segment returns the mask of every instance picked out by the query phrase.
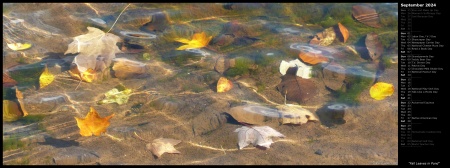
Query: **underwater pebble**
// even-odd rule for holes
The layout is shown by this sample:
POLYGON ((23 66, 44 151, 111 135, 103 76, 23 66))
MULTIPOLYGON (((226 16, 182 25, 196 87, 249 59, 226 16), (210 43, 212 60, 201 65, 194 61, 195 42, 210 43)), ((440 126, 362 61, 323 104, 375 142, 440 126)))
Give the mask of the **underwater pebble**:
POLYGON ((315 154, 320 155, 322 155, 323 152, 319 149, 320 150, 317 150, 316 149, 315 154))
POLYGON ((120 33, 125 36, 133 38, 148 39, 155 39, 157 36, 153 34, 145 33, 141 32, 129 31, 121 31, 120 33))
POLYGON ((105 24, 107 23, 103 20, 99 18, 91 18, 89 19, 97 23, 101 24, 105 24))

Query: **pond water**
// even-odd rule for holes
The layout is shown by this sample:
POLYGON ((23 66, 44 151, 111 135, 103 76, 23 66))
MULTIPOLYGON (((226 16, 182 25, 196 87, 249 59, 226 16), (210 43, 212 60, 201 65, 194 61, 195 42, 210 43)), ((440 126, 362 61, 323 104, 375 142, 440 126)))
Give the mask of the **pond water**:
POLYGON ((188 164, 213 165, 393 165, 398 164, 397 39, 397 3, 237 3, 100 3, 3 3, 3 164, 56 165, 184 165, 188 164))

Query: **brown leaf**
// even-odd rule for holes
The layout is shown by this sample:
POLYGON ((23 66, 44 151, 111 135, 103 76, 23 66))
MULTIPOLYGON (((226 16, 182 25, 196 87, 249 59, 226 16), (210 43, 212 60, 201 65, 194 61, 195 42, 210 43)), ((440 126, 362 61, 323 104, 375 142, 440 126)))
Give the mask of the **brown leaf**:
POLYGON ((305 102, 316 95, 317 91, 317 89, 315 85, 311 80, 305 79, 302 78, 291 74, 287 74, 283 76, 282 75, 282 79, 281 84, 277 85, 277 90, 284 96, 282 97, 286 96, 286 99, 291 101, 295 101, 301 104, 305 102))
POLYGON ((347 40, 349 36, 349 34, 348 30, 345 26, 340 23, 338 23, 336 27, 335 25, 336 34, 340 41, 345 43, 347 40))
POLYGON ((328 58, 324 56, 321 54, 305 51, 300 51, 299 56, 299 58, 304 62, 313 65, 324 62, 328 62, 328 58))
POLYGON ((379 39, 377 34, 372 32, 372 33, 367 34, 365 41, 365 44, 367 49, 369 53, 370 58, 373 60, 378 60, 382 54, 383 52, 383 47, 379 39))
POLYGON ((355 19, 364 24, 372 27, 377 28, 381 27, 380 22, 380 20, 378 14, 375 9, 372 8, 368 6, 358 5, 356 5, 352 7, 352 14, 355 19))

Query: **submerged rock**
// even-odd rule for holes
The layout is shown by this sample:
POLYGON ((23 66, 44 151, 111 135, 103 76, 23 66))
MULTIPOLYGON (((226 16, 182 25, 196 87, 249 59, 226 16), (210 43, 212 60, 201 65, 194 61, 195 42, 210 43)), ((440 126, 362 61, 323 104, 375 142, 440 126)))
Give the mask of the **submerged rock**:
POLYGON ((323 80, 326 87, 335 91, 341 89, 345 84, 344 82, 346 74, 345 73, 345 68, 340 65, 336 63, 329 63, 323 70, 323 80))
POLYGON ((154 32, 156 31, 161 32, 168 28, 170 24, 167 14, 163 12, 157 12, 152 15, 152 17, 151 21, 143 25, 140 29, 144 31, 150 31, 154 32))
POLYGON ((84 148, 78 147, 72 147, 74 146, 66 148, 59 149, 58 153, 53 159, 54 164, 59 165, 74 165, 90 163, 97 161, 100 157, 95 151, 92 151, 84 148))

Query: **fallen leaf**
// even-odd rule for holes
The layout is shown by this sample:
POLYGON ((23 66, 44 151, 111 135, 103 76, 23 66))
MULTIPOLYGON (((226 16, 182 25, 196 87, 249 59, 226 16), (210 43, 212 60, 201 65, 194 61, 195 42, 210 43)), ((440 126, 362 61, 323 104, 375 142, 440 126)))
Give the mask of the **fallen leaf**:
POLYGON ((291 101, 295 101, 301 104, 308 100, 316 95, 318 89, 317 88, 314 83, 310 80, 301 78, 297 76, 291 74, 287 74, 281 77, 282 79, 281 83, 276 86, 278 91, 282 94, 283 97, 286 97, 286 99, 291 101))
POLYGON ((15 121, 19 119, 25 115, 20 110, 18 105, 16 102, 8 100, 3 100, 3 121, 5 121, 10 122, 15 121))
POLYGON ((101 30, 97 28, 91 27, 87 27, 88 33, 74 37, 74 41, 68 45, 68 50, 63 54, 73 53, 71 54, 79 53, 74 59, 73 63, 77 65, 78 71, 82 74, 89 69, 99 70, 95 68, 99 61, 103 62, 105 67, 109 67, 116 53, 121 53, 121 49, 115 44, 120 41, 120 37, 110 33, 106 33, 101 30), (103 59, 98 59, 99 56, 103 59))
POLYGON ((318 121, 317 117, 312 113, 310 111, 299 106, 297 105, 288 104, 284 105, 281 105, 277 106, 281 115, 282 124, 304 124, 308 122, 309 121, 318 121))
POLYGON ((299 58, 304 62, 313 65, 315 65, 319 63, 328 62, 328 58, 324 56, 321 54, 316 53, 312 52, 305 51, 301 51, 299 54, 299 58))
POLYGON ((120 92, 117 88, 113 88, 113 89, 105 93, 105 99, 98 102, 100 104, 116 103, 120 105, 127 103, 130 95, 131 95, 132 90, 130 89, 125 89, 121 91, 120 92))
POLYGON ((47 67, 47 66, 46 64, 44 70, 39 79, 40 86, 40 90, 41 89, 47 86, 51 83, 53 82, 54 78, 55 78, 53 74, 50 73, 47 67))
POLYGON ((381 56, 384 50, 381 42, 378 37, 378 34, 377 34, 373 32, 368 34, 367 35, 365 40, 365 44, 368 51, 369 55, 372 60, 378 60, 381 56))
POLYGON ((231 81, 224 77, 220 77, 217 83, 217 92, 220 93, 229 91, 233 87, 233 83, 231 81))
POLYGON ((161 138, 153 140, 153 142, 146 145, 147 149, 151 151, 152 153, 153 154, 159 158, 162 154, 166 153, 175 154, 180 154, 181 152, 175 149, 174 146, 180 143, 182 141, 173 139, 167 138, 161 138))
POLYGON ((375 84, 370 88, 370 93, 371 97, 375 99, 376 100, 382 100, 389 96, 393 95, 394 91, 395 90, 393 85, 388 83, 383 82, 379 82, 375 84))
POLYGON ((258 146, 266 148, 270 148, 270 146, 273 142, 271 137, 277 137, 284 138, 285 136, 279 132, 268 126, 256 126, 250 127, 244 126, 240 128, 237 128, 234 132, 238 132, 239 149, 242 149, 250 144, 253 144, 254 146, 258 146))
POLYGON ((337 34, 340 40, 340 41, 345 43, 347 40, 349 36, 349 34, 348 30, 345 26, 340 23, 338 23, 337 27, 339 31, 336 32, 338 32, 337 34))
POLYGON ((109 116, 102 118, 101 118, 93 107, 90 107, 90 112, 88 113, 84 119, 76 117, 75 118, 77 122, 78 127, 80 128, 80 134, 83 136, 91 136, 93 135, 98 136, 102 133, 106 132, 107 128, 110 124, 109 120, 114 116, 114 113, 109 116))
POLYGON ((381 27, 380 22, 379 16, 375 9, 372 8, 368 6, 358 5, 356 5, 352 7, 352 14, 355 19, 364 24, 369 26, 377 28, 381 27))
POLYGON ((10 77, 7 73, 3 72, 3 86, 6 87, 11 87, 17 85, 17 81, 16 81, 10 77))
POLYGON ((91 83, 95 78, 95 72, 94 70, 89 68, 89 69, 80 74, 79 70, 78 70, 75 65, 75 68, 73 68, 68 71, 70 76, 75 79, 80 80, 91 83))
POLYGON ((280 64, 280 68, 279 69, 281 74, 284 75, 285 75, 288 69, 292 67, 297 67, 296 74, 298 76, 302 78, 308 79, 311 78, 312 66, 307 65, 303 63, 298 59, 297 59, 287 62, 283 60, 282 61, 280 64))
POLYGON ((7 46, 12 50, 16 51, 25 50, 31 47, 33 45, 30 43, 10 43, 12 44, 7 43, 7 46))
POLYGON ((179 50, 192 49, 201 48, 207 46, 210 41, 212 38, 212 36, 208 37, 207 38, 205 32, 201 32, 203 33, 195 33, 192 38, 192 40, 190 40, 182 38, 177 38, 174 40, 183 43, 187 44, 182 46, 181 46, 175 50, 179 50))
POLYGON ((25 109, 24 104, 22 91, 21 93, 19 89, 18 91, 18 87, 16 85, 16 96, 18 100, 21 110, 23 114, 23 117, 27 116, 28 114, 26 110, 25 109))

